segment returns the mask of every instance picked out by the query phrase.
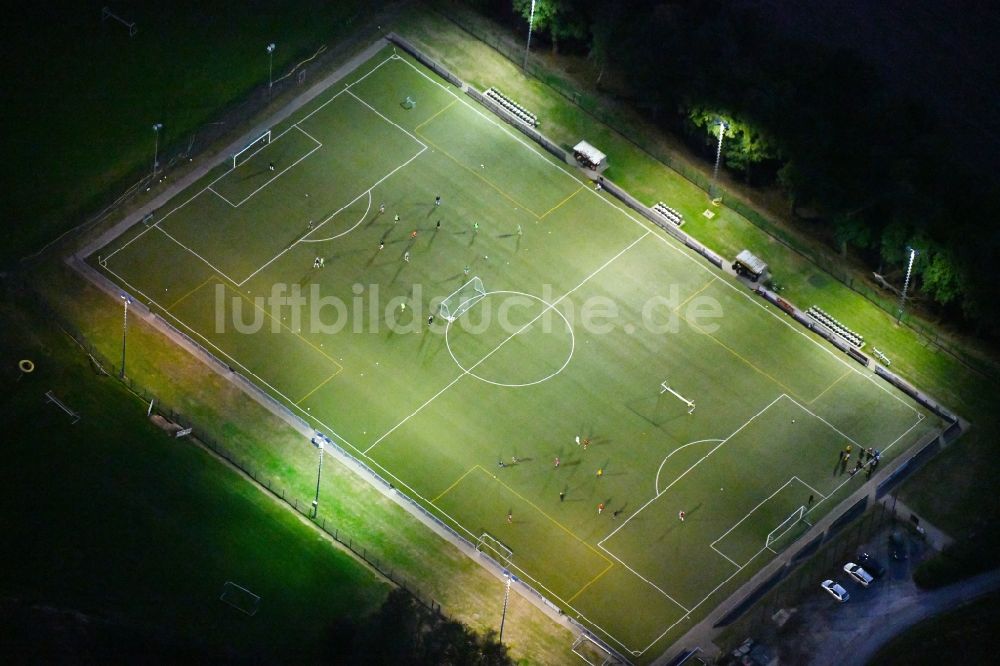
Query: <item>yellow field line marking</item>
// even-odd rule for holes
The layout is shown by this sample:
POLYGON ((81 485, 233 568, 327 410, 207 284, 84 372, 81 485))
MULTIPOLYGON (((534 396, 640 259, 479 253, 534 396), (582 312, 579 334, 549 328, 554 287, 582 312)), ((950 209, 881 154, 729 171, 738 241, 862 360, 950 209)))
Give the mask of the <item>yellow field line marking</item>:
POLYGON ((281 321, 274 318, 268 311, 261 307, 254 301, 248 298, 233 286, 226 284, 227 288, 236 293, 243 299, 265 314, 268 318, 275 322, 281 327, 304 342, 330 361, 339 368, 338 373, 344 369, 342 365, 302 335, 294 331, 281 321))
POLYGON ((774 382, 783 389, 788 394, 793 397, 796 395, 794 391, 788 387, 783 383, 762 369, 727 345, 710 333, 702 329, 689 319, 684 317, 687 322, 691 325, 693 329, 709 337, 719 345, 725 349, 759 373, 774 382))
POLYGON ((565 602, 568 604, 570 603, 585 590, 610 570, 614 565, 613 561, 607 567, 588 582, 582 587, 565 602))
POLYGON ((416 134, 424 141, 439 151, 458 165, 481 180, 517 206, 523 209, 539 220, 539 215, 488 180, 475 170, 465 165, 461 162, 421 133, 415 131, 416 134))
POLYGON ((479 465, 474 465, 457 479, 457 480, 437 496, 431 500, 432 503, 435 502, 449 492, 456 486, 470 473, 474 471, 478 468, 480 468, 479 465))
POLYGON ((307 393, 295 403, 297 405, 301 403, 322 387, 326 385, 330 381, 338 375, 343 369, 339 369, 332 374, 321 382, 314 388, 307 393))
POLYGON ((448 109, 459 101, 455 99, 430 117, 418 125, 414 128, 414 132, 417 132, 420 128, 429 123, 433 120, 439 115, 448 110, 448 109))
POLYGON ((482 467, 477 464, 476 466, 485 473, 493 478, 501 485, 519 499, 534 509, 565 532, 574 539, 578 541, 604 560, 609 564, 613 563, 606 556, 582 539, 569 529, 550 516, 536 505, 515 490, 482 467))
POLYGON ((842 375, 835 380, 826 388, 818 395, 806 404, 812 404, 822 397, 823 395, 835 386, 842 380, 853 372, 852 368, 848 368, 843 375, 842 375))
POLYGON ((211 281, 216 278, 215 274, 211 275, 204 281, 196 287, 192 289, 179 298, 166 308, 166 310, 170 310, 188 297, 194 293, 199 290, 211 281))
POLYGON ((582 186, 570 194, 560 202, 551 208, 540 216, 539 215, 539 220, 543 219, 548 215, 566 203, 580 192, 587 188, 582 186))
POLYGON ((677 312, 685 305, 694 298, 714 283, 718 279, 714 277, 709 281, 702 287, 692 294, 674 309, 673 312, 677 312))

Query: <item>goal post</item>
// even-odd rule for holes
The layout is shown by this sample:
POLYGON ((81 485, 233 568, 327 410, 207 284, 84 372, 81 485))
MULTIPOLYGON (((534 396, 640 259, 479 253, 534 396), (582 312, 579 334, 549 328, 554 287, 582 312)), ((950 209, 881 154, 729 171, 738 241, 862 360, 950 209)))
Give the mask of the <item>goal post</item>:
POLYGON ((233 154, 232 168, 235 168, 251 159, 253 156, 271 142, 271 130, 267 129, 234 155, 233 154))
POLYGON ((765 547, 771 548, 772 544, 782 537, 804 518, 806 506, 800 506, 780 524, 769 533, 766 539, 765 547))
POLYGON ((660 394, 669 393, 682 402, 688 407, 688 414, 693 414, 695 408, 695 404, 693 401, 689 400, 669 386, 668 382, 666 380, 660 383, 660 394))
POLYGON ((448 321, 452 322, 466 312, 487 294, 480 278, 476 276, 467 282, 440 302, 438 308, 440 315, 448 321))
POLYGON ((476 550, 487 555, 503 566, 507 566, 510 562, 513 556, 513 551, 495 538, 489 534, 484 532, 479 538, 476 543, 476 550))

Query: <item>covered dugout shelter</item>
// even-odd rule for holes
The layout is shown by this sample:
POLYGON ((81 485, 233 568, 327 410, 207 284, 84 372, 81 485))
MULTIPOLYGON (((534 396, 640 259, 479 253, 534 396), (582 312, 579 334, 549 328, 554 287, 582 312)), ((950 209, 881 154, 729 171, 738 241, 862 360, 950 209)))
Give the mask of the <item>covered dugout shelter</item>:
POLYGON ((744 248, 737 256, 732 266, 733 269, 737 274, 750 279, 755 282, 759 280, 767 271, 767 264, 762 260, 744 248))
POLYGON ((600 172, 604 170, 607 166, 607 157, 604 153, 585 141, 581 141, 573 148, 573 154, 578 163, 585 168, 600 172))

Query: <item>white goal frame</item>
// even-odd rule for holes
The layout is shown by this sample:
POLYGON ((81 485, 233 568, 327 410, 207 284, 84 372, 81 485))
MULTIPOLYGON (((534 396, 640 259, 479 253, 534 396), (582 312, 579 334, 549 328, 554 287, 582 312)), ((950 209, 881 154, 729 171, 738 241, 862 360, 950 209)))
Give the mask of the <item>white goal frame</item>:
POLYGON ((513 556, 513 551, 488 533, 484 532, 477 541, 475 547, 478 552, 486 554, 505 566, 509 564, 513 556), (490 549, 485 551, 484 548, 490 549), (495 557, 494 554, 500 558, 495 557))
POLYGON ((250 159, 266 146, 270 144, 272 134, 270 129, 266 130, 249 143, 242 149, 233 155, 232 169, 236 169, 239 164, 244 163, 250 159), (238 161, 241 155, 253 149, 253 152, 245 158, 243 162, 238 161))
POLYGON ((806 506, 800 506, 774 529, 768 535, 765 542, 765 547, 769 549, 773 543, 782 537, 804 518, 806 510, 806 506), (780 533, 776 535, 775 533, 783 529, 780 533), (785 525, 791 521, 787 526, 785 525))
POLYGON ((696 406, 694 402, 686 398, 670 387, 666 380, 661 382, 660 389, 661 387, 660 394, 669 393, 682 402, 688 407, 688 413, 689 415, 693 414, 696 406))
POLYGON ((487 294, 483 285, 482 280, 477 276, 475 276, 441 301, 438 307, 440 315, 448 321, 452 322, 467 311, 487 294), (449 301, 470 287, 474 291, 473 295, 459 302, 453 306, 449 301))

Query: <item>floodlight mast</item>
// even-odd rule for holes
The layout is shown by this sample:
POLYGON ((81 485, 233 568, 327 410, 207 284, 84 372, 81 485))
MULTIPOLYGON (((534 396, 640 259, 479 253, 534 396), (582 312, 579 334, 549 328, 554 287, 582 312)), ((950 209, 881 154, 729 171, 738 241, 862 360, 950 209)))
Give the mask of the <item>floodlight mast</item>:
POLYGON ((502 643, 505 620, 509 599, 510 588, 513 577, 510 571, 504 569, 504 576, 506 580, 505 586, 505 590, 501 623, 498 636, 498 643, 502 643))
POLYGON ((715 199, 717 195, 717 180, 721 159, 721 153, 725 132, 728 126, 723 120, 719 119, 717 124, 719 129, 719 134, 718 138, 717 151, 713 172, 712 179, 709 190, 710 198, 715 199))
POLYGON ((910 254, 908 262, 904 284, 901 295, 896 324, 900 324, 904 312, 906 296, 911 277, 911 273, 915 258, 918 252, 915 248, 908 248, 910 254))
POLYGON ((127 319, 128 307, 132 300, 127 294, 121 292, 120 296, 123 300, 124 304, 123 329, 122 344, 122 353, 120 373, 120 379, 124 380, 126 375, 125 373, 126 359, 126 347, 127 319))
POLYGON ((152 174, 152 180, 155 180, 158 166, 158 141, 159 133, 163 128, 163 123, 155 123, 152 127, 154 134, 154 156, 152 174))
POLYGON ((527 66, 528 56, 530 51, 530 47, 533 25, 533 18, 535 10, 535 0, 531 0, 531 5, 529 19, 529 28, 524 59, 523 65, 522 69, 526 70, 527 66))
POLYGON ((269 56, 269 82, 268 95, 270 99, 273 84, 273 53, 276 48, 276 43, 269 43, 266 48, 266 50, 269 56))

